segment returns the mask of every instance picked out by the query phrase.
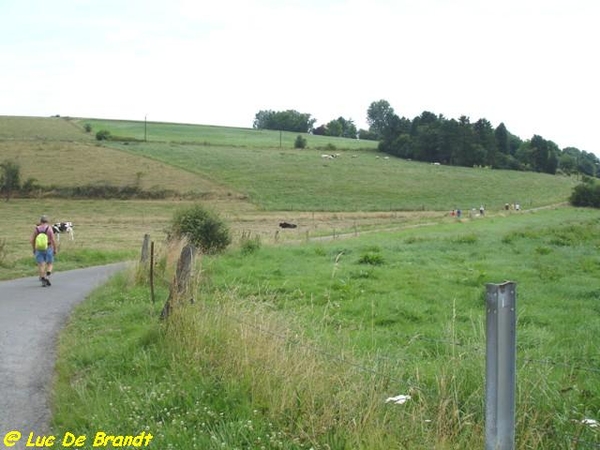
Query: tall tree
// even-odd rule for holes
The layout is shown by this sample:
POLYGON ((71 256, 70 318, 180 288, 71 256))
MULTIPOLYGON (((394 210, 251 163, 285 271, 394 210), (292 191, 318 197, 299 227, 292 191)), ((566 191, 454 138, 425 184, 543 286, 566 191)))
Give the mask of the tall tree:
POLYGON ((373 132, 380 140, 383 136, 384 130, 391 125, 391 121, 395 115, 395 113, 388 101, 382 99, 378 101, 372 102, 367 111, 367 123, 369 126, 369 131, 373 132))
POLYGON ((500 123, 493 132, 495 137, 497 150, 501 153, 509 155, 510 149, 509 136, 508 131, 504 123, 500 123))
POLYGON ((357 131, 356 127, 351 119, 346 119, 342 117, 338 117, 340 118, 330 121, 326 126, 326 130, 325 134, 331 136, 353 138, 357 138, 357 131))
POLYGON ((459 145, 455 152, 454 159, 456 165, 467 166, 471 166, 474 164, 473 151, 473 132, 469 117, 463 115, 459 119, 459 145))
POLYGON ((441 126, 440 135, 439 162, 446 164, 454 165, 455 163, 454 159, 456 155, 456 152, 460 145, 461 139, 461 131, 459 122, 454 119, 443 121, 441 126))
POLYGON ((255 115, 255 118, 253 124, 253 128, 260 129, 281 130, 295 132, 310 132, 314 125, 317 119, 311 118, 310 114, 303 113, 293 110, 280 111, 262 110, 255 115))
POLYGON ((473 126, 475 142, 477 144, 481 147, 482 154, 476 159, 480 160, 475 164, 495 166, 496 162, 496 142, 493 128, 488 120, 484 119, 479 119, 473 126))

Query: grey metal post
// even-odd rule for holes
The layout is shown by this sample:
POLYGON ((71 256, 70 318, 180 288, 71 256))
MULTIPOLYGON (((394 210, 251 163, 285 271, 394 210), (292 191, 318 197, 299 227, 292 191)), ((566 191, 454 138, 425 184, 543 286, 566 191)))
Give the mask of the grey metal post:
POLYGON ((486 423, 485 427, 486 435, 485 450, 515 450, 515 406, 516 374, 516 282, 506 282, 501 284, 486 284, 486 291, 486 423))

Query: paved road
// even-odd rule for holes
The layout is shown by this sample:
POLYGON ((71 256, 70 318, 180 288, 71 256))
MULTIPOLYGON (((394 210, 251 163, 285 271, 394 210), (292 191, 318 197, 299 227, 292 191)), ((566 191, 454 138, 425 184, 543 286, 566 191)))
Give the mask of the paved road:
MULTIPOLYGON (((55 362, 55 347, 57 334, 67 320, 73 306, 84 299, 95 288, 106 281, 111 275, 124 268, 126 264, 113 264, 104 266, 54 273, 51 278, 53 285, 43 289, 37 277, 33 277, 0 282, 0 448, 5 448, 4 438, 7 433, 14 430, 19 431, 25 436, 31 431, 41 434, 48 431, 50 413, 48 401, 49 389, 55 362)), ((22 442, 11 448, 16 449, 25 448, 22 442)))

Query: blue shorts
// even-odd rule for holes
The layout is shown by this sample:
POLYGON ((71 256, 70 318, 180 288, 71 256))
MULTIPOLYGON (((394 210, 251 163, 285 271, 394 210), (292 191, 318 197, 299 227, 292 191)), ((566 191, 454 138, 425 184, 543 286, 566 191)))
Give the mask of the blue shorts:
POLYGON ((53 250, 50 246, 48 249, 44 251, 38 250, 35 251, 35 259, 38 264, 44 264, 42 263, 52 264, 54 260, 54 257, 53 250))

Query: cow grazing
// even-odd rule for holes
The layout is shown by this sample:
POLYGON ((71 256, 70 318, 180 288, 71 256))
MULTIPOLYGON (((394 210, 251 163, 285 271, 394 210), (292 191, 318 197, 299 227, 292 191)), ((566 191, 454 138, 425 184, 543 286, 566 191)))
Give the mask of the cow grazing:
POLYGON ((52 229, 57 239, 57 241, 60 241, 60 235, 63 233, 67 233, 70 237, 71 240, 74 240, 74 229, 73 231, 74 224, 71 222, 60 222, 52 225, 52 229))
POLYGON ((284 222, 280 222, 279 225, 280 228, 297 228, 297 225, 292 223, 284 222))

